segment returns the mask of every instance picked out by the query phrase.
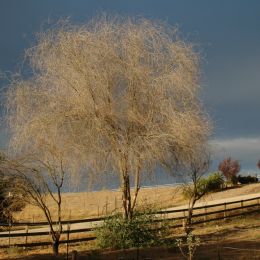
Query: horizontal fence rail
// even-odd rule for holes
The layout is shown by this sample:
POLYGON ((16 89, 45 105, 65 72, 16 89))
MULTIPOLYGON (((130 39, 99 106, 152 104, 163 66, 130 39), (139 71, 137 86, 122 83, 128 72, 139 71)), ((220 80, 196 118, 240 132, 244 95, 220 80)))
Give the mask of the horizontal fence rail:
MULTIPOLYGON (((243 202, 242 203, 255 200, 260 200, 260 197, 254 197, 256 198, 252 198, 243 200, 234 201, 230 202, 218 203, 219 204, 206 205, 195 207, 194 206, 193 210, 197 210, 202 209, 216 207, 227 205, 235 204, 239 203, 243 202)), ((188 208, 182 208, 184 209, 170 210, 162 210, 155 213, 157 214, 177 213, 179 212, 188 211, 188 208)), ((259 202, 260 204, 260 201, 259 202)))
MULTIPOLYGON (((201 224, 213 221, 216 221, 239 216, 246 214, 260 211, 260 197, 255 197, 253 198, 221 203, 216 204, 199 206, 193 208, 193 220, 192 224, 195 225, 201 224), (212 210, 208 211, 206 210, 214 208, 224 206, 224 209, 212 210), (227 208, 228 205, 237 204, 239 203, 241 205, 235 207, 227 208), (247 202, 251 202, 252 201, 257 201, 257 203, 247 205, 243 205, 247 202), (222 216, 216 216, 212 218, 207 218, 208 216, 222 214, 222 216), (204 210, 204 212, 195 214, 196 210, 204 210), (229 215, 225 214, 233 211, 237 212, 229 215), (251 208, 255 208, 251 210, 251 208)), ((11 224, 5 223, 0 224, 0 226, 6 227, 10 230, 4 232, 0 232, 0 239, 9 238, 9 245, 0 245, 1 248, 5 248, 10 246, 10 238, 14 238, 25 237, 25 238, 39 236, 45 236, 50 235, 50 231, 38 231, 33 232, 31 228, 30 232, 28 229, 29 226, 42 227, 48 225, 48 222, 39 222, 35 223, 27 222, 16 222, 11 224), (11 227, 24 226, 26 227, 26 232, 12 231, 11 227)), ((170 221, 179 221, 187 219, 186 213, 188 210, 188 208, 183 208, 181 209, 161 210, 150 214, 161 215, 162 217, 155 220, 159 222, 170 221), (175 213, 183 213, 182 216, 168 216, 175 213)), ((79 234, 85 233, 89 236, 86 237, 69 239, 70 240, 61 240, 60 243, 74 243, 86 241, 90 241, 96 239, 96 238, 93 232, 97 227, 90 227, 86 228, 80 228, 76 229, 64 228, 61 234, 79 234)), ((85 223, 93 223, 102 221, 110 217, 106 217, 102 217, 88 218, 84 219, 68 220, 62 221, 62 224, 65 225, 85 223)), ((32 243, 16 243, 12 246, 25 247, 34 247, 47 245, 51 245, 51 242, 36 242, 32 243)), ((178 223, 169 227, 176 228, 183 227, 183 223, 178 223)))
MULTIPOLYGON (((95 217, 93 218, 80 219, 70 220, 64 220, 60 222, 63 224, 78 224, 83 223, 96 222, 104 220, 107 217, 95 217)), ((49 223, 45 221, 41 222, 15 222, 11 223, 12 226, 44 226, 49 225, 49 223)), ((10 224, 8 223, 0 223, 0 226, 9 226, 10 224)))
MULTIPOLYGON (((0 234, 0 238, 13 237, 23 237, 28 236, 26 237, 35 236, 43 236, 50 235, 50 232, 48 231, 37 231, 39 232, 35 232, 15 233, 5 234, 1 234, 1 231, 0 234)), ((81 233, 94 231, 97 228, 84 228, 80 229, 66 230, 62 231, 62 234, 67 234, 67 233, 71 234, 76 233, 81 233)))

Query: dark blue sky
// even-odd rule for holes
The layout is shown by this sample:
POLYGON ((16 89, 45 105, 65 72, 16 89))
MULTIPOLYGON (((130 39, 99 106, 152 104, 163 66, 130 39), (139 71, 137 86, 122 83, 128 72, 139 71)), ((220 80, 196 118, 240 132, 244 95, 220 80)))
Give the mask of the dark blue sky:
MULTIPOLYGON (((220 0, 216 1, 202 0, 162 0, 158 1, 152 0, 106 0, 102 1, 74 0, 0 0, 0 72, 17 71, 22 62, 24 50, 33 45, 35 33, 41 30, 48 20, 55 22, 59 19, 70 16, 72 21, 76 23, 87 21, 100 12, 112 13, 133 16, 143 16, 147 18, 163 20, 172 25, 178 25, 183 38, 193 42, 198 45, 203 57, 202 69, 203 75, 201 82, 203 89, 203 99, 206 107, 213 119, 215 127, 214 131, 213 142, 217 144, 216 158, 222 159, 225 155, 231 155, 240 160, 244 169, 256 169, 256 161, 260 156, 260 122, 259 118, 260 104, 259 100, 260 96, 260 1, 256 0, 245 1, 235 0, 220 0)), ((1 88, 5 82, 1 81, 1 88)))

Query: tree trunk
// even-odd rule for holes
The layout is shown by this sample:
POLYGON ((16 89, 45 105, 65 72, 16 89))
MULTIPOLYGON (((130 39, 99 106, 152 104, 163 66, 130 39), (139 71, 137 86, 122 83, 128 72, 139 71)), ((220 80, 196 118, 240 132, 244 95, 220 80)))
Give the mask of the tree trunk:
POLYGON ((53 253, 56 257, 59 253, 59 240, 54 240, 52 245, 53 253))
POLYGON ((60 239, 61 233, 60 232, 52 231, 52 239, 53 243, 52 244, 53 253, 56 257, 59 253, 59 251, 60 239))
POLYGON ((138 193, 140 189, 140 163, 138 163, 136 172, 135 177, 135 182, 134 195, 132 203, 132 207, 131 209, 133 213, 136 204, 138 193))
POLYGON ((127 158, 125 155, 124 157, 121 161, 120 165, 121 173, 121 177, 122 197, 122 202, 124 213, 124 218, 127 219, 131 219, 133 216, 134 209, 136 204, 137 196, 140 189, 140 172, 141 168, 140 161, 138 162, 135 174, 135 182, 133 199, 132 200, 130 182, 130 178, 127 165, 127 158))
POLYGON ((131 219, 132 215, 131 198, 130 183, 130 179, 128 174, 123 177, 123 200, 124 218, 127 219, 131 219))
POLYGON ((195 198, 192 198, 191 202, 189 204, 188 215, 186 221, 185 227, 185 231, 187 236, 192 232, 192 222, 193 210, 196 200, 195 198))

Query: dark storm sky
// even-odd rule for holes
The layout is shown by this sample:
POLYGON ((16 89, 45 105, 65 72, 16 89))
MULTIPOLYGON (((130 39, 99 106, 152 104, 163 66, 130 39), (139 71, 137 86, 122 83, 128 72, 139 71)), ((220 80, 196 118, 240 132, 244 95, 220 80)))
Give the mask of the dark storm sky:
MULTIPOLYGON (((152 19, 159 19, 167 22, 172 25, 178 25, 183 37, 199 45, 203 58, 202 68, 203 76, 201 83, 203 90, 203 98, 205 105, 213 120, 215 128, 212 143, 216 144, 216 159, 222 159, 225 155, 230 155, 240 160, 244 169, 256 170, 256 161, 260 156, 260 122, 259 118, 260 102, 260 1, 256 0, 220 0, 216 1, 204 0, 162 0, 158 1, 152 0, 106 0, 102 1, 74 0, 0 0, 0 71, 5 72, 10 71, 15 72, 21 64, 24 50, 33 45, 35 33, 41 30, 42 26, 49 20, 54 22, 61 18, 70 16, 73 22, 84 22, 103 11, 109 14, 115 13, 132 16, 142 16, 152 19)), ((5 81, 1 81, 2 88, 5 81)))

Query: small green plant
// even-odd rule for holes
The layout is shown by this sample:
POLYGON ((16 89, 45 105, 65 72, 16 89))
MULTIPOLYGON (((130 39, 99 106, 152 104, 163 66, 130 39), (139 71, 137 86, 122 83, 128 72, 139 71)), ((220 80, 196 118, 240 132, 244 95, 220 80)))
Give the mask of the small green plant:
POLYGON ((182 238, 180 239, 176 239, 176 243, 179 248, 181 253, 185 259, 190 260, 192 260, 196 251, 197 248, 200 244, 200 240, 199 238, 192 235, 192 233, 188 233, 190 234, 186 237, 186 241, 185 242, 182 238))
POLYGON ((143 212, 135 212, 132 219, 125 219, 122 215, 118 214, 112 216, 106 219, 101 227, 98 228, 96 232, 98 245, 102 248, 122 249, 126 248, 139 247, 145 247, 155 245, 162 243, 162 239, 166 236, 169 229, 167 227, 167 223, 163 223, 163 227, 158 220, 157 222, 157 217, 150 211, 143 212))

